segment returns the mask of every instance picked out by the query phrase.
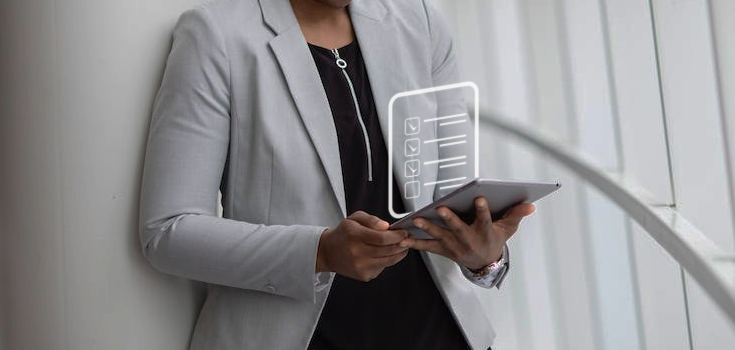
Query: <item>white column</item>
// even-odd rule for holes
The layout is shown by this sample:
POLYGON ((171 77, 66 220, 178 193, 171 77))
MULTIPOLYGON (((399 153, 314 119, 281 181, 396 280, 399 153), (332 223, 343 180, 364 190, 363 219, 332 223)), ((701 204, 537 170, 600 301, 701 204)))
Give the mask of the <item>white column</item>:
POLYGON ((731 198, 735 198, 735 175, 735 99, 732 98, 735 94, 735 1, 727 0, 708 0, 709 2, 712 41, 715 56, 721 112, 721 116, 728 147, 728 165, 731 178, 731 190, 733 194, 731 198))
MULTIPOLYGON (((561 3, 565 25, 572 98, 572 113, 575 117, 578 146, 604 167, 611 170, 622 169, 621 159, 617 103, 614 86, 614 77, 609 55, 608 25, 604 4, 596 0, 568 0, 561 3)), ((626 221, 622 211, 596 191, 587 188, 581 195, 583 206, 581 218, 585 225, 585 262, 591 277, 590 286, 592 293, 591 305, 594 325, 593 347, 607 349, 633 349, 638 347, 638 324, 631 274, 631 264, 626 221)))
POLYGON ((3 168, 0 189, 3 198, 0 223, 2 234, 0 315, 0 349, 185 349, 201 299, 201 289, 190 282, 157 273, 142 258, 137 238, 137 215, 139 180, 151 105, 171 41, 171 30, 178 14, 198 1, 82 1, 27 0, 2 2, 0 6, 0 75, 3 79, 0 101, 0 144, 3 168))
MULTIPOLYGON (((547 312, 551 312, 552 317, 550 329, 553 333, 553 343, 539 345, 545 348, 570 349, 582 349, 591 346, 592 328, 593 324, 590 309, 589 277, 585 268, 585 257, 582 253, 585 232, 579 219, 579 193, 581 182, 566 170, 537 159, 540 168, 538 178, 560 180, 563 184, 563 190, 538 205, 538 213, 541 223, 540 235, 532 238, 540 245, 545 259, 537 269, 546 275, 548 282, 547 291, 550 304, 547 312)), ((565 73, 566 44, 558 9, 554 1, 523 0, 519 4, 522 14, 525 35, 522 39, 527 49, 528 99, 526 103, 532 115, 530 127, 546 129, 562 140, 575 142, 574 116, 570 112, 569 98, 571 93, 565 73)), ((539 290, 532 290, 528 293, 535 293, 539 290)))
MULTIPOLYGON (((682 1, 652 0, 662 81, 663 97, 671 151, 676 204, 681 213, 725 251, 729 253, 735 252, 735 237, 733 233, 732 204, 728 195, 731 190, 728 181, 721 111, 718 96, 717 74, 715 68, 709 17, 706 1, 682 1)), ((735 344, 735 330, 705 293, 690 277, 686 276, 685 287, 691 332, 692 348, 698 350, 722 349, 727 344, 735 344)))
MULTIPOLYGON (((614 86, 617 103, 618 119, 620 123, 623 167, 625 174, 636 181, 652 194, 652 198, 656 203, 667 204, 674 203, 669 170, 667 142, 659 86, 656 53, 649 2, 633 0, 604 0, 610 43, 610 58, 614 74, 614 86)), ((636 224, 631 224, 630 246, 633 269, 625 272, 633 274, 639 310, 641 338, 642 349, 688 349, 686 310, 680 268, 672 258, 636 224)))

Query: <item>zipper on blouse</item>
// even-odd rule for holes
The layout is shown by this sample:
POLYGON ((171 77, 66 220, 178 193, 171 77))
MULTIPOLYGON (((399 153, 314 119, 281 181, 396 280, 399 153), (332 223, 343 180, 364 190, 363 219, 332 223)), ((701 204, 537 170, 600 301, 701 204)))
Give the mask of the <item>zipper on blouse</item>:
POLYGON ((332 52, 335 56, 336 64, 341 70, 348 84, 354 104, 357 116, 364 138, 367 156, 368 172, 368 180, 369 182, 373 181, 372 156, 370 142, 366 127, 363 119, 353 83, 352 82, 346 70, 347 62, 341 58, 337 49, 333 49, 332 52))

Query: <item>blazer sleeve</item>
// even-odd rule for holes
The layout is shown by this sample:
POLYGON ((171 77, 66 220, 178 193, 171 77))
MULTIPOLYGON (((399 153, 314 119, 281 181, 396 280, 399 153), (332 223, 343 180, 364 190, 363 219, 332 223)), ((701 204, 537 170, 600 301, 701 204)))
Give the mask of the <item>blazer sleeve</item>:
POLYGON ((173 42, 161 86, 155 100, 146 151, 141 191, 139 231, 143 254, 158 271, 209 283, 272 293, 313 302, 315 297, 315 266, 319 237, 325 227, 307 226, 269 226, 220 218, 216 214, 218 192, 229 147, 230 123, 230 73, 225 42, 206 6, 184 12, 175 27, 173 42))
MULTIPOLYGON (((424 6, 426 13, 431 41, 432 58, 432 81, 434 86, 441 86, 460 82, 458 70, 454 52, 454 44, 446 21, 431 4, 424 0, 424 6)), ((466 102, 461 91, 454 89, 450 93, 442 94, 437 94, 438 115, 448 115, 467 112, 466 102)), ((486 288, 495 287, 500 288, 509 270, 509 251, 507 243, 503 250, 506 255, 506 267, 495 278, 493 282, 486 288)), ((468 148, 474 146, 474 133, 470 123, 466 123, 467 147, 461 152, 465 154, 474 154, 474 149, 468 148)), ((440 170, 438 177, 442 179, 468 175, 464 174, 454 175, 450 173, 452 168, 445 170, 440 170)), ((439 198, 449 193, 451 189, 443 190, 436 189, 434 197, 439 198)), ((439 158, 448 158, 457 154, 443 154, 441 148, 439 158)), ((437 130, 439 138, 446 136, 441 134, 441 128, 437 130)), ((473 279, 467 278, 474 283, 473 279)))

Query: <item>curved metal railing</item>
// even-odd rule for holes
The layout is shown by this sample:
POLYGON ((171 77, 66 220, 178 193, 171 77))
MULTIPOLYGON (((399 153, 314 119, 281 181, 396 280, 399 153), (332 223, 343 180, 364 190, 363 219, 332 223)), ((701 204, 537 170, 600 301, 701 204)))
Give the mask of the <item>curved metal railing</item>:
POLYGON ((651 200, 648 192, 628 179, 622 174, 603 170, 593 161, 577 150, 539 131, 529 129, 516 122, 480 111, 480 125, 493 127, 528 143, 550 156, 599 190, 620 207, 628 216, 632 218, 678 262, 702 287, 735 325, 735 255, 727 254, 679 213, 674 206, 656 203, 651 200))

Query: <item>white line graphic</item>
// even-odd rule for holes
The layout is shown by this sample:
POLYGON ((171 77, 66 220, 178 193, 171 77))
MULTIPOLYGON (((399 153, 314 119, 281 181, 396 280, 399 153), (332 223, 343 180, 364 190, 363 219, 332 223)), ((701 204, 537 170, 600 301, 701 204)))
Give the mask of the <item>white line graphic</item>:
POLYGON ((407 216, 408 212, 396 213, 393 206, 395 198, 409 201, 417 208, 431 201, 431 196, 420 189, 422 184, 427 186, 436 185, 425 189, 434 188, 443 190, 457 188, 468 179, 479 176, 479 91, 477 85, 471 82, 458 83, 403 92, 394 95, 388 103, 388 177, 394 176, 394 166, 401 164, 400 172, 406 175, 399 184, 404 193, 394 198, 394 181, 388 181, 388 209, 392 217, 397 219, 407 216), (438 96, 421 97, 422 95, 436 94, 457 89, 467 93, 470 88, 474 99, 468 104, 468 110, 461 106, 448 106, 454 109, 441 109, 443 114, 436 114, 437 109, 423 108, 432 106, 427 104, 427 99, 437 101, 437 107, 442 107, 438 96), (456 169, 456 173, 446 176, 453 178, 447 180, 431 174, 419 174, 420 170, 425 164, 436 169, 445 168, 456 169), (406 135, 415 138, 410 144, 406 144, 406 135), (472 144, 475 152, 463 148, 472 144), (469 124, 473 126, 473 131, 463 129, 469 124), (458 151, 450 155, 442 151, 458 151), (425 124, 420 127, 421 121, 435 124, 425 124), (406 166, 411 160, 416 162, 406 166), (424 181, 436 181, 425 184, 424 181), (414 109, 408 106, 419 106, 414 109), (462 144, 453 148, 445 148, 462 144), (419 146, 424 149, 419 152, 419 146))
POLYGON ((431 161, 424 162, 424 165, 433 164, 451 161, 456 160, 464 159, 467 157, 465 156, 459 156, 457 157, 442 159, 431 161))
POLYGON ((466 140, 462 141, 461 141, 450 143, 440 144, 439 147, 443 147, 466 143, 466 140))
POLYGON ((438 168, 447 168, 452 167, 459 166, 467 164, 467 162, 463 162, 459 163, 455 163, 444 165, 442 165, 438 168))
POLYGON ((442 120, 454 118, 463 117, 467 115, 467 113, 462 113, 464 114, 459 114, 442 117, 427 119, 424 120, 424 122, 431 122, 433 121, 442 120))
POLYGON ((455 184, 457 185, 452 185, 440 187, 440 190, 444 190, 445 189, 459 187, 463 185, 464 184, 455 184))
POLYGON ((465 133, 464 135, 460 135, 456 136, 448 137, 437 139, 435 139, 424 141, 424 143, 429 143, 438 142, 455 139, 462 138, 466 137, 467 136, 465 133))
POLYGON ((463 119, 463 120, 448 122, 440 123, 439 126, 444 126, 453 124, 462 123, 466 122, 467 120, 468 119, 463 119))
POLYGON ((438 184, 450 182, 461 181, 467 179, 467 177, 460 177, 462 178, 457 178, 444 180, 433 182, 428 182, 424 184, 424 186, 428 186, 438 184))

